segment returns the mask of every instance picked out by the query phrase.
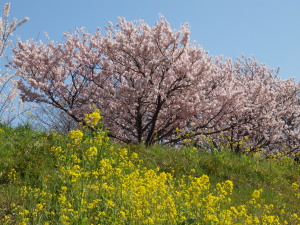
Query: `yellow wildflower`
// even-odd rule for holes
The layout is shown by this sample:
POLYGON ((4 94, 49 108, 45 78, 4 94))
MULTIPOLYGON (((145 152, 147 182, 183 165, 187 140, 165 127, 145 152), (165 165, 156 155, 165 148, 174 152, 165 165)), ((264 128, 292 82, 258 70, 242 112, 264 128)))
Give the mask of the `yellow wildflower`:
POLYGON ((72 140, 76 143, 77 143, 82 139, 83 135, 83 133, 79 130, 71 130, 70 132, 70 136, 72 140))
POLYGON ((260 190, 254 190, 253 195, 252 193, 252 197, 256 199, 260 198, 261 192, 262 194, 262 189, 258 189, 260 190))
POLYGON ((84 120, 86 123, 88 125, 92 127, 93 127, 98 124, 98 123, 101 118, 100 112, 101 111, 97 110, 96 111, 90 114, 86 114, 84 118, 84 120))
POLYGON ((89 157, 94 156, 98 154, 98 149, 95 147, 91 147, 87 150, 87 154, 89 157))
POLYGON ((126 213, 124 211, 120 211, 119 213, 122 218, 125 218, 126 217, 126 213))

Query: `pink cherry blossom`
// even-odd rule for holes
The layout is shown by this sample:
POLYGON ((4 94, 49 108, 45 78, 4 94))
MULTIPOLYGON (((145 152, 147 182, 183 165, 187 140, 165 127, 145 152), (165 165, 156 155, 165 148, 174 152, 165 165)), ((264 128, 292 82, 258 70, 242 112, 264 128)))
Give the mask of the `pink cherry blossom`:
POLYGON ((120 18, 117 24, 110 23, 103 35, 99 28, 94 35, 80 28, 72 34, 66 33, 64 42, 59 44, 28 41, 20 41, 14 51, 14 56, 11 65, 22 72, 22 78, 18 84, 24 101, 50 104, 66 112, 77 122, 82 122, 84 114, 92 111, 95 107, 100 109, 104 117, 105 125, 114 139, 129 143, 144 143, 149 146, 155 142, 166 143, 180 143, 185 138, 190 137, 197 141, 200 136, 209 135, 216 144, 228 144, 235 152, 243 151, 247 145, 252 152, 262 148, 269 150, 288 148, 290 152, 299 151, 299 124, 300 120, 299 99, 299 85, 293 79, 283 80, 278 77, 275 71, 256 61, 253 57, 247 58, 243 56, 235 61, 221 57, 212 57, 194 42, 189 43, 190 26, 184 23, 179 30, 173 30, 165 19, 162 17, 151 27, 142 20, 133 22, 120 18), (244 146, 240 146, 240 141, 248 139, 244 146), (180 129, 181 135, 177 135, 180 129))

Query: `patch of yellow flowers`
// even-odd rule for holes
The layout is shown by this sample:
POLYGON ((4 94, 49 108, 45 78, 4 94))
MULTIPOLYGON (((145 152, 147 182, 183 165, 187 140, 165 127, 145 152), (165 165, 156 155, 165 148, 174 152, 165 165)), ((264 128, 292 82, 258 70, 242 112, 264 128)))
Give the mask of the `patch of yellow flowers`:
MULTIPOLYGON (((251 200, 243 205, 235 205, 232 200, 234 186, 230 180, 211 186, 209 178, 206 174, 198 177, 192 175, 179 178, 174 178, 172 174, 142 167, 137 153, 129 153, 126 148, 115 148, 109 141, 104 132, 100 132, 97 136, 83 138, 85 134, 81 130, 69 132, 73 143, 66 146, 55 146, 51 148, 51 154, 57 161, 57 171, 52 174, 52 179, 46 179, 39 188, 23 186, 20 193, 23 199, 23 203, 16 207, 16 218, 7 217, 1 219, 1 224, 91 224, 134 224, 138 225, 161 224, 218 224, 222 225, 237 224, 300 224, 300 218, 298 212, 288 212, 283 209, 278 211, 281 206, 266 205, 261 197, 263 190, 255 190, 251 196, 251 200)), ((86 116, 86 122, 92 126, 96 125, 102 116, 96 112, 86 116)), ((296 194, 300 193, 298 184, 292 184, 296 194)))
POLYGON ((85 123, 89 126, 92 127, 96 126, 99 122, 102 117, 101 118, 100 111, 97 109, 96 111, 90 114, 86 114, 84 118, 85 123))

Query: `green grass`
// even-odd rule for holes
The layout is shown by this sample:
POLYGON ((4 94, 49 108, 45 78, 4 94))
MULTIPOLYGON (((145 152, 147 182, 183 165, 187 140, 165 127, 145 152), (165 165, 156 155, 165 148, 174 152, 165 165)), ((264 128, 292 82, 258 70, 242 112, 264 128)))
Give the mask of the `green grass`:
MULTIPOLYGON (((300 165, 295 163, 292 159, 286 158, 280 160, 269 159, 265 159, 261 157, 254 157, 227 151, 208 152, 203 150, 196 150, 192 147, 182 148, 168 148, 157 145, 147 148, 143 146, 134 146, 128 145, 127 147, 130 151, 137 152, 143 160, 145 165, 149 168, 154 168, 159 167, 161 171, 170 172, 174 171, 174 177, 180 177, 183 175, 194 175, 199 177, 204 174, 209 176, 212 184, 229 180, 233 181, 234 185, 235 193, 234 201, 238 203, 242 203, 246 201, 254 190, 262 188, 264 190, 263 195, 268 203, 273 201, 274 196, 280 193, 283 195, 284 202, 294 198, 291 194, 289 187, 293 182, 300 183, 300 165), (190 172, 195 168, 195 173, 190 172)), ((295 209, 299 206, 295 205, 295 209)))
MULTIPOLYGON (((164 147, 159 145, 155 145, 147 148, 141 145, 122 145, 111 143, 109 144, 115 148, 127 148, 130 156, 133 152, 138 153, 140 160, 137 164, 141 167, 145 167, 148 169, 154 169, 159 168, 159 172, 171 173, 176 180, 186 176, 200 177, 205 174, 209 176, 211 185, 215 186, 219 183, 230 179, 234 185, 234 192, 231 198, 234 205, 242 205, 249 201, 254 190, 259 189, 263 189, 262 196, 266 204, 274 204, 274 199, 280 204, 287 204, 287 209, 293 212, 297 212, 300 204, 300 199, 295 198, 295 194, 292 190, 292 183, 300 183, 300 166, 292 160, 287 158, 274 160, 236 154, 227 150, 212 152, 208 152, 203 149, 197 149, 193 147, 177 148, 164 147), (280 193, 281 197, 277 198, 280 193)), ((50 150, 52 146, 60 146, 71 151, 69 136, 50 134, 34 131, 28 125, 15 128, 7 127, 1 127, 0 140, 0 221, 5 216, 16 217, 16 207, 25 204, 24 196, 19 193, 22 186, 28 186, 42 188, 46 182, 54 189, 59 184, 65 181, 60 181, 59 163, 50 150)), ((101 157, 111 154, 107 148, 102 148, 97 160, 101 161, 101 157)), ((13 218, 9 224, 13 224, 16 222, 13 218)))

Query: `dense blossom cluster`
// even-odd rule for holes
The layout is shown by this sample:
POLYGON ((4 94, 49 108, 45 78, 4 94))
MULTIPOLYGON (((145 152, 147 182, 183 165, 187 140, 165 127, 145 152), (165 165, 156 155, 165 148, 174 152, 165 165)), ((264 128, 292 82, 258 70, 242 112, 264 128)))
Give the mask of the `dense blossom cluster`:
MULTIPOLYGON (((234 204, 234 183, 229 180, 211 186, 210 179, 207 175, 196 176, 190 175, 175 178, 171 173, 162 172, 158 169, 148 169, 143 166, 138 154, 134 152, 130 153, 126 148, 113 146, 104 132, 98 129, 97 135, 90 136, 80 131, 71 132, 69 142, 64 146, 52 146, 49 150, 55 162, 55 169, 53 173, 42 176, 38 187, 26 185, 21 187, 20 194, 22 198, 20 204, 12 203, 13 213, 0 218, 1 224, 93 224, 134 224, 138 225, 147 224, 218 224, 222 225, 239 224, 300 224, 299 214, 289 209, 287 204, 282 204, 279 197, 274 200, 274 204, 266 204, 262 197, 263 189, 255 190, 248 201, 241 205, 234 204)), ((292 183, 291 188, 299 199, 299 187, 298 183, 292 183)), ((11 183, 19 182, 12 170, 11 183)))
POLYGON ((130 22, 121 17, 116 25, 110 23, 104 36, 99 29, 94 35, 82 29, 65 35, 65 41, 60 44, 28 41, 24 42, 20 41, 15 49, 11 66, 22 71, 22 80, 18 83, 24 101, 43 102, 61 109, 78 122, 84 121, 84 114, 91 112, 94 106, 100 109, 105 119, 105 125, 109 129, 111 137, 124 142, 151 144, 155 142, 166 143, 179 143, 188 137, 197 142, 199 136, 208 135, 218 144, 221 140, 238 152, 248 149, 253 152, 263 149, 267 151, 284 150, 291 154, 299 151, 300 129, 299 85, 293 79, 281 80, 272 69, 256 61, 253 57, 234 60, 219 57, 213 58, 199 46, 189 42, 190 27, 185 23, 179 30, 172 30, 168 22, 162 17, 152 28, 143 21, 130 22), (177 134, 179 129, 181 133, 180 138, 177 134), (244 145, 239 144, 244 140, 244 145))

